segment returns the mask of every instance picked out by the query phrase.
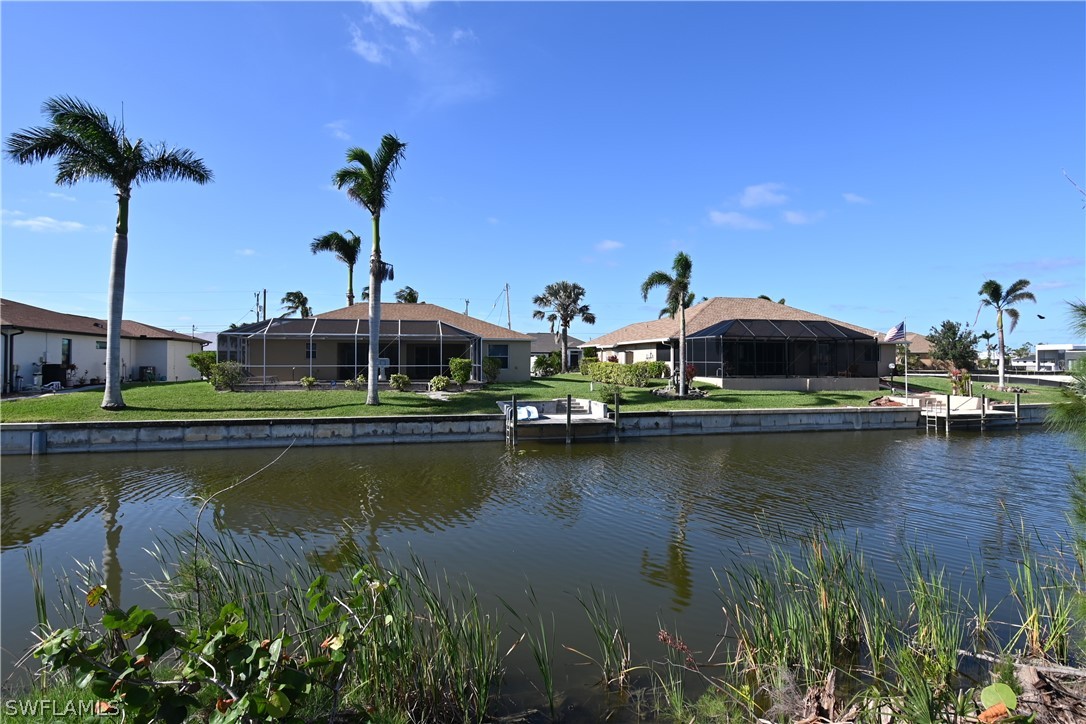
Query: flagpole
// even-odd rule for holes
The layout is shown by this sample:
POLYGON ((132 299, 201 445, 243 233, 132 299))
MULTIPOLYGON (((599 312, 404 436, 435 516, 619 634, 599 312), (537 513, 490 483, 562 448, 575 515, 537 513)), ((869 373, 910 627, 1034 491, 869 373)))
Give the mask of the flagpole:
POLYGON ((904 367, 905 371, 905 396, 907 401, 909 395, 908 390, 908 363, 909 345, 907 337, 907 316, 903 321, 903 334, 905 335, 904 344, 906 348, 904 357, 905 361, 904 367))

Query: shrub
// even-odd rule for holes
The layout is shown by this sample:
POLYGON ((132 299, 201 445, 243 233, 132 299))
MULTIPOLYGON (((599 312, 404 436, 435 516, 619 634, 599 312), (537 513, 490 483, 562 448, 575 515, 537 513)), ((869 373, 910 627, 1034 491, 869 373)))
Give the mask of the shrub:
POLYGON ((410 378, 406 375, 397 373, 390 376, 389 380, 389 384, 391 388, 402 392, 407 390, 410 388, 411 382, 410 378))
POLYGON ((209 377, 209 381, 216 390, 234 390, 241 384, 245 377, 245 373, 240 363, 233 361, 225 361, 211 365, 209 377))
POLYGON ((463 390, 465 384, 467 383, 471 376, 472 363, 470 359, 462 358, 449 358, 450 378, 456 382, 460 389, 463 390))
POLYGON ((483 373, 487 383, 492 383, 497 380, 501 372, 501 362, 499 359, 492 357, 484 357, 482 365, 483 373))
POLYGON ((550 354, 537 356, 534 360, 533 365, 533 372, 540 376, 548 376, 556 374, 560 371, 560 355, 555 351, 550 354))
POLYGON ((299 384, 307 391, 311 391, 313 387, 317 384, 317 378, 310 376, 306 376, 299 379, 299 384))
POLYGON ((686 382, 689 383, 693 381, 697 373, 697 369, 695 365, 691 363, 687 363, 685 370, 686 370, 686 382))
POLYGON ((617 355, 611 354, 606 359, 607 362, 616 363, 619 361, 617 355))
POLYGON ((601 402, 608 403, 613 403, 617 394, 620 402, 623 402, 622 394, 625 388, 621 385, 612 383, 603 383, 596 389, 597 397, 601 402))
POLYGON ((585 376, 590 376, 592 367, 594 364, 598 363, 598 358, 593 355, 588 355, 586 352, 586 356, 582 357, 579 363, 579 373, 585 376))
POLYGON ((365 391, 367 386, 366 384, 367 380, 364 374, 360 374, 354 379, 349 379, 344 381, 345 388, 360 391, 365 391))
POLYGON ((449 377, 442 375, 437 375, 430 380, 430 386, 433 391, 442 391, 447 388, 451 381, 449 377))
POLYGON ((217 352, 211 351, 203 351, 187 355, 190 365, 197 370, 201 377, 205 379, 210 379, 212 366, 217 363, 217 352))
POLYGON ((623 364, 615 362, 596 362, 588 367, 588 374, 594 382, 616 384, 632 387, 644 387, 648 385, 648 380, 659 376, 666 371, 666 364, 655 361, 644 361, 632 364, 623 364))

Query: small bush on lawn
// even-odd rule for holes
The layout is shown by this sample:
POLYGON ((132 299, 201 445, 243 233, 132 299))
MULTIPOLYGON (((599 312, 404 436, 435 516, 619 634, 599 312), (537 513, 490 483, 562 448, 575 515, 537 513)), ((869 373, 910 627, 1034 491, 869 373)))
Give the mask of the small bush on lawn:
POLYGON ((582 376, 590 376, 592 368, 599 361, 597 357, 589 355, 586 348, 586 354, 580 361, 578 370, 582 376))
POLYGON ((299 379, 299 384, 307 391, 311 391, 317 383, 317 378, 310 376, 306 376, 299 379))
POLYGON ((482 365, 484 376, 488 384, 493 383, 497 380, 501 372, 501 362, 499 359, 492 357, 485 357, 482 365))
POLYGON ((550 376, 556 374, 560 371, 560 356, 557 352, 553 352, 548 355, 540 355, 535 358, 533 364, 533 372, 539 376, 550 376))
POLYGON ((456 382, 460 389, 463 390, 465 384, 469 381, 471 374, 472 363, 470 359, 462 358, 449 358, 450 378, 456 382))
POLYGON ((447 388, 451 381, 449 377, 442 375, 437 375, 430 380, 430 386, 433 391, 442 391, 447 388))
POLYGON ((409 389, 411 384, 410 378, 406 375, 397 373, 390 376, 389 380, 389 384, 391 388, 401 392, 409 389))
POLYGON ((354 379, 349 379, 344 381, 344 386, 348 389, 359 391, 366 391, 366 378, 364 374, 360 374, 354 379))
POLYGON ((208 378, 211 385, 217 390, 234 390, 241 384, 245 377, 243 368, 237 361, 226 361, 213 364, 210 369, 210 373, 208 378))
POLYGON ((196 369, 202 378, 206 379, 210 379, 212 366, 217 363, 217 352, 211 351, 204 351, 186 355, 192 367, 196 369))
POLYGON ((597 397, 601 402, 613 404, 617 394, 619 402, 623 402, 622 395, 624 389, 623 385, 611 383, 603 383, 596 389, 597 397))

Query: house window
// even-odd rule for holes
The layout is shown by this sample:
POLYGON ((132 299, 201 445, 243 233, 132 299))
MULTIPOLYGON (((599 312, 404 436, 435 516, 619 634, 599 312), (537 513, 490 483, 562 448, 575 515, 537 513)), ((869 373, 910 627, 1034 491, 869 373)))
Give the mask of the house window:
POLYGON ((61 340, 61 363, 66 368, 70 366, 72 362, 71 353, 71 339, 63 338, 61 340))
POLYGON ((311 342, 307 342, 305 346, 305 359, 316 359, 316 343, 311 342))
POLYGON ((509 352, 507 344, 490 344, 488 347, 488 356, 500 360, 500 369, 508 369, 509 365, 509 352))
POLYGON ((105 350, 107 347, 107 341, 97 340, 94 347, 98 350, 105 350))

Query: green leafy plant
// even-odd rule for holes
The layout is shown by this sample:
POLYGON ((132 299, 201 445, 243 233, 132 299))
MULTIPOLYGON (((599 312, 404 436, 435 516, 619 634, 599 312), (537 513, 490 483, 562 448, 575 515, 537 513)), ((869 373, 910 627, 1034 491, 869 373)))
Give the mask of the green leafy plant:
POLYGON ((466 383, 470 380, 472 364, 471 359, 461 358, 449 358, 450 378, 456 382, 460 389, 463 390, 466 383))
POLYGON ((304 376, 299 380, 299 384, 307 391, 311 391, 317 384, 317 378, 310 376, 304 376))
POLYGON ((539 376, 550 376, 558 373, 560 369, 560 358, 557 352, 553 352, 547 355, 539 355, 534 358, 532 372, 539 376))
POLYGON ((218 390, 235 390, 242 382, 245 378, 244 368, 237 361, 224 361, 212 365, 210 370, 209 381, 212 386, 218 390))
POLYGON ((492 383, 496 382, 501 372, 501 362, 498 358, 490 357, 484 357, 482 365, 483 373, 487 383, 492 383))
POLYGON ((366 391, 366 379, 365 374, 360 374, 355 378, 344 381, 344 386, 348 389, 359 391, 366 391))
POLYGON ((217 352, 211 351, 202 351, 186 355, 189 361, 191 366, 196 369, 202 378, 210 379, 212 366, 217 362, 217 352))
POLYGON ((443 391, 447 388, 451 381, 449 377, 442 375, 437 375, 430 380, 430 386, 433 391, 443 391))
POLYGON ((390 376, 389 380, 389 384, 391 388, 402 392, 408 390, 411 385, 411 379, 407 375, 398 373, 390 376))

